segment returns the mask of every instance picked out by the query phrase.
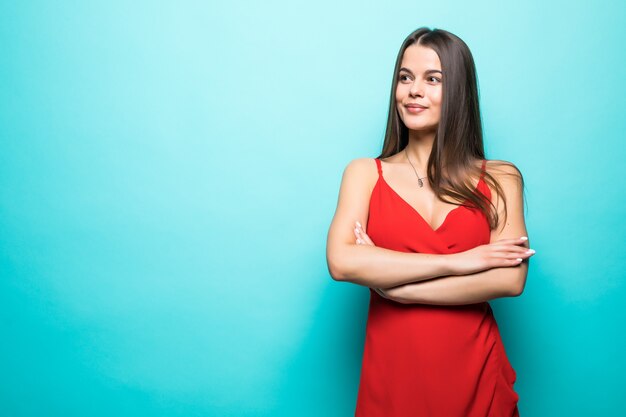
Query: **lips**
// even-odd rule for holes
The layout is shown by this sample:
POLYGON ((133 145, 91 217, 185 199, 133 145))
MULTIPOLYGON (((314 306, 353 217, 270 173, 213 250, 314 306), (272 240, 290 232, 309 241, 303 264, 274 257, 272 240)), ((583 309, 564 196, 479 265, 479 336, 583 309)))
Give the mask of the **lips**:
POLYGON ((410 104, 405 106, 408 113, 417 115, 425 111, 428 108, 423 106, 415 104, 410 104))

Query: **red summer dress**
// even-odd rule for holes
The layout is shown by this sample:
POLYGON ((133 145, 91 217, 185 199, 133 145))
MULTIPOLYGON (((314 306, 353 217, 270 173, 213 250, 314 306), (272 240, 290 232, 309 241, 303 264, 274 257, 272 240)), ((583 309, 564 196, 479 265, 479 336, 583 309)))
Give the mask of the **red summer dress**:
MULTIPOLYGON (((355 417, 518 417, 518 394, 512 389, 517 376, 507 357, 493 312, 488 302, 460 305, 403 304, 386 299, 370 288, 370 300, 355 417)), ((397 194, 384 180, 380 161, 377 157, 378 178, 371 196, 366 233, 377 246, 404 252, 445 254, 461 252, 490 242, 490 230, 487 219, 479 210, 465 205, 460 205, 449 212, 442 225, 434 230, 412 206, 397 194)), ((483 179, 485 164, 483 160, 482 172, 476 188, 491 200, 491 193, 483 179)))

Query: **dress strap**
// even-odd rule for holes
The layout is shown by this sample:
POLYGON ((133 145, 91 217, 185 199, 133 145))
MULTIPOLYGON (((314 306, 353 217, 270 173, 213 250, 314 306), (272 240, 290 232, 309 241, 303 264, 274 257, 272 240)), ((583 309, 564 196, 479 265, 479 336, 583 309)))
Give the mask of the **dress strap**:
POLYGON ((379 176, 383 175, 382 174, 382 168, 380 160, 377 158, 375 158, 376 163, 379 176))

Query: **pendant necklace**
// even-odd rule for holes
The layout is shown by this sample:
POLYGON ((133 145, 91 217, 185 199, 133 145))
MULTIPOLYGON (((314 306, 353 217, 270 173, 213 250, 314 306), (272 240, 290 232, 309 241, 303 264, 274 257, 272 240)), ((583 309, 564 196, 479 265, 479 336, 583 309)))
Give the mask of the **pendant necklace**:
POLYGON ((422 177, 420 178, 415 168, 411 162, 406 151, 406 146, 404 149, 406 157, 408 161, 412 167, 418 179, 418 183, 420 188, 423 187, 423 183, 422 179, 428 177, 422 177))

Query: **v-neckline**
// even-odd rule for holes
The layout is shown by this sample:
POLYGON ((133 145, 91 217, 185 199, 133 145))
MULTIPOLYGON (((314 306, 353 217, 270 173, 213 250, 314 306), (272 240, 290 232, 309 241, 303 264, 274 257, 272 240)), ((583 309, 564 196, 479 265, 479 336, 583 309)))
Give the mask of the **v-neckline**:
MULTIPOLYGON (((395 196, 415 213, 423 222, 430 230, 436 233, 445 225, 453 212, 464 207, 464 204, 468 201, 467 199, 462 203, 458 206, 450 210, 445 216, 443 221, 437 228, 433 228, 423 216, 419 212, 416 208, 415 208, 407 201, 394 190, 387 182, 382 174, 382 164, 381 169, 378 180, 382 182, 395 196)), ((476 192, 478 190, 480 182, 482 181, 482 174, 477 184, 474 191, 476 192)))

